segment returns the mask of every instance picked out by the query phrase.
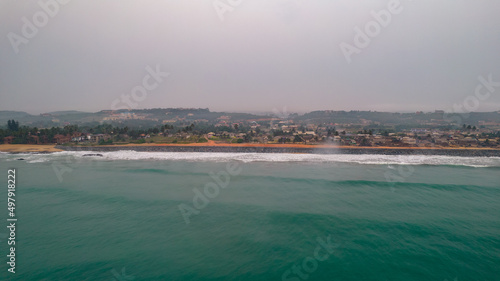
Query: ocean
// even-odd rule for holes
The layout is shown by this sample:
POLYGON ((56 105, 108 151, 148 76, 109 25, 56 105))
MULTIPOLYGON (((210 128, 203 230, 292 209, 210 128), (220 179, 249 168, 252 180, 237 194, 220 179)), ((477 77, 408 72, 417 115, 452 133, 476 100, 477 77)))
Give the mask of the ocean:
POLYGON ((49 154, 0 154, 0 169, 4 183, 0 191, 0 215, 3 221, 0 230, 0 280, 271 280, 389 280, 422 281, 500 280, 500 157, 485 157, 342 155, 224 153, 161 153, 120 151, 100 153, 104 156, 83 156, 86 152, 61 152, 49 154), (16 168, 16 188, 15 273, 8 272, 9 238, 7 202, 7 170, 16 168))

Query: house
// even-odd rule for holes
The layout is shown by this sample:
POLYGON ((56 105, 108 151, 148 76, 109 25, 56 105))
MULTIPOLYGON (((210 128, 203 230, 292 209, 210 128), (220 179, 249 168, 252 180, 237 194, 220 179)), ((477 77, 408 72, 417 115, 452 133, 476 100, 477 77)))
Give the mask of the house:
POLYGON ((312 131, 316 130, 318 126, 314 124, 307 124, 306 126, 306 130, 311 131, 312 131))
MULTIPOLYGON (((232 133, 225 131, 223 131, 219 133, 213 135, 218 136, 222 138, 231 138, 235 136, 235 135, 236 134, 232 133)), ((213 133, 211 132, 207 134, 209 134, 209 135, 213 133)))
POLYGON ((449 140, 445 138, 440 137, 440 138, 435 139, 435 144, 439 146, 444 146, 446 147, 450 145, 451 144, 455 144, 457 143, 453 140, 449 140))
POLYGON ((60 135, 62 134, 58 134, 54 136, 54 140, 57 144, 61 144, 66 143, 71 141, 71 137, 70 136, 60 135))
POLYGON ((409 137, 403 137, 402 140, 403 143, 410 145, 416 145, 417 143, 416 139, 409 137))
POLYGON ((111 138, 111 136, 106 134, 94 134, 96 135, 91 135, 90 137, 90 141, 93 142, 98 142, 102 140, 107 140, 111 138))
POLYGON ((74 132, 71 136, 71 141, 73 142, 77 142, 84 141, 88 139, 87 136, 80 132, 74 132))
POLYGON ((28 138, 28 144, 40 144, 40 141, 38 136, 34 135, 30 135, 28 138))
POLYGON ((13 136, 8 136, 4 138, 4 144, 11 144, 13 142, 14 138, 13 136))
POLYGON ((81 136, 76 136, 71 138, 71 141, 74 142, 79 142, 87 140, 87 137, 83 135, 81 136))
POLYGON ((468 147, 473 146, 477 146, 478 141, 475 138, 471 137, 465 137, 465 138, 457 140, 457 144, 459 145, 468 147))
POLYGON ((306 142, 310 141, 309 142, 313 140, 314 139, 314 135, 316 134, 309 134, 305 133, 307 134, 301 136, 304 141, 306 142))

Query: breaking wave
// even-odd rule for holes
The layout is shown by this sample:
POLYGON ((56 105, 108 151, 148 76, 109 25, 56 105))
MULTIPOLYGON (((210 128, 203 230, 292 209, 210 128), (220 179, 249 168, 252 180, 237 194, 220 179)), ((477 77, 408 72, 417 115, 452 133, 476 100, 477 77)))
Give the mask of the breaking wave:
POLYGON ((391 155, 369 154, 302 154, 268 153, 224 153, 202 152, 147 152, 125 151, 103 152, 89 152, 81 151, 75 152, 66 151, 44 154, 23 153, 19 154, 0 153, 0 161, 18 161, 20 158, 28 163, 40 163, 54 161, 71 161, 72 158, 77 158, 81 161, 104 161, 127 160, 170 161, 186 161, 225 162, 229 161, 254 162, 284 162, 347 163, 373 165, 444 165, 478 167, 500 167, 500 157, 466 157, 434 155, 391 155), (103 156, 83 156, 87 154, 99 154, 103 156))

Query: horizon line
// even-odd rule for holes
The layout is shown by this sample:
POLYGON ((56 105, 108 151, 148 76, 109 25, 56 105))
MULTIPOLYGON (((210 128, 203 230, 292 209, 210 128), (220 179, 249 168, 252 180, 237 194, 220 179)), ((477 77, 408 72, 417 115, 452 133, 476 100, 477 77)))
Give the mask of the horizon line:
MULTIPOLYGON (((212 111, 209 107, 204 108, 200 107, 156 107, 154 108, 147 108, 119 109, 115 110, 109 109, 103 109, 98 111, 94 111, 68 110, 63 110, 53 111, 38 113, 31 113, 26 111, 18 110, 0 110, 0 112, 12 112, 25 113, 31 115, 35 115, 50 114, 64 112, 75 112, 88 113, 93 114, 103 112, 111 112, 136 111, 159 109, 170 109, 193 110, 207 109, 209 112, 218 113, 236 113, 259 114, 275 114, 275 110, 279 112, 276 108, 271 111, 252 110, 232 111, 234 110, 225 111, 212 111)), ((444 110, 440 109, 436 109, 432 111, 427 110, 427 111, 422 110, 412 111, 407 110, 395 111, 364 110, 354 109, 343 109, 339 110, 329 109, 318 109, 307 111, 289 111, 288 113, 285 107, 283 113, 290 114, 305 114, 318 111, 346 112, 368 112, 391 113, 424 113, 422 114, 431 113, 447 113, 454 114, 477 113, 491 113, 495 112, 500 113, 500 109, 496 110, 488 111, 481 111, 459 112, 448 112, 444 110)))

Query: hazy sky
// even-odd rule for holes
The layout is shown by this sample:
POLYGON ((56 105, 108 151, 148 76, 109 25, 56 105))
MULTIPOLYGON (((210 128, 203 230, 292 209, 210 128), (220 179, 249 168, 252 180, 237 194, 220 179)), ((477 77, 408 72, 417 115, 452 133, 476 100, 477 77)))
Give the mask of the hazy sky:
MULTIPOLYGON (((16 110, 37 113, 61 110, 97 111, 111 108, 114 101, 125 95, 131 97, 136 108, 171 107, 207 107, 215 111, 271 111, 285 107, 290 111, 306 111, 323 109, 344 110, 411 111, 421 110, 450 109, 472 95, 479 82, 477 77, 492 75, 494 81, 500 81, 500 0, 401 0, 398 10, 378 33, 373 29, 371 41, 347 61, 340 47, 342 41, 354 47, 355 27, 362 29, 375 18, 371 12, 386 9, 393 0, 242 0, 198 1, 122 0, 109 1, 71 0, 66 4, 48 5, 52 18, 38 3, 58 3, 48 0, 32 1, 0 0, 0 110, 16 110), (171 74, 160 83, 147 77, 147 66, 171 74), (135 91, 136 100, 130 93, 143 85, 145 79, 150 90, 141 96, 135 91), (35 33, 28 27, 35 22, 40 26, 35 33)), ((481 102, 478 111, 500 110, 500 86, 492 95, 481 102)))

